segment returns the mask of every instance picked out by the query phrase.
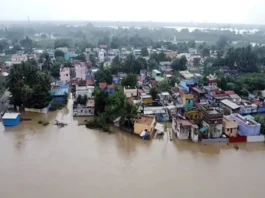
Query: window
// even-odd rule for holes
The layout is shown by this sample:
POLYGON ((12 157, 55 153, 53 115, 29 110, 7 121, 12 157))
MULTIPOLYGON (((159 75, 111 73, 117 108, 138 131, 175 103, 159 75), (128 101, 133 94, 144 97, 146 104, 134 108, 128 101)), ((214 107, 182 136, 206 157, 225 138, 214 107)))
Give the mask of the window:
POLYGON ((65 75, 68 76, 68 74, 65 75))
POLYGON ((83 110, 79 111, 82 113, 83 113, 83 110))
POLYGON ((229 132, 229 128, 227 128, 228 133, 229 132))

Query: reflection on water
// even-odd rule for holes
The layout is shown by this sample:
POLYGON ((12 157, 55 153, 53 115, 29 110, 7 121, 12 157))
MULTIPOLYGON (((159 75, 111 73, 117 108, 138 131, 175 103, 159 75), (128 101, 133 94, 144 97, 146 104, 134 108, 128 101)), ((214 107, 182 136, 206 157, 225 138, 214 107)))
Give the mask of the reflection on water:
POLYGON ((140 198, 153 197, 157 198, 166 197, 183 197, 192 198, 196 196, 200 198, 211 197, 221 198, 226 197, 233 197, 248 198, 250 193, 255 198, 264 197, 263 189, 258 186, 265 182, 265 175, 259 172, 265 167, 264 144, 239 144, 239 150, 234 150, 233 145, 221 144, 212 144, 206 145, 193 143, 188 141, 168 140, 167 136, 162 140, 143 141, 137 137, 121 131, 116 128, 111 129, 116 133, 109 134, 95 130, 90 130, 78 125, 87 118, 72 118, 70 106, 58 112, 52 112, 47 115, 42 115, 27 113, 22 116, 31 120, 22 122, 18 127, 5 128, 0 124, 0 154, 1 158, 0 169, 0 197, 7 198, 59 198, 88 197, 127 198, 136 197, 140 198), (55 119, 67 123, 67 127, 59 128, 54 125, 55 119), (47 120, 50 124, 46 126, 38 124, 38 120, 47 120), (244 191, 234 189, 242 189, 243 186, 244 191))

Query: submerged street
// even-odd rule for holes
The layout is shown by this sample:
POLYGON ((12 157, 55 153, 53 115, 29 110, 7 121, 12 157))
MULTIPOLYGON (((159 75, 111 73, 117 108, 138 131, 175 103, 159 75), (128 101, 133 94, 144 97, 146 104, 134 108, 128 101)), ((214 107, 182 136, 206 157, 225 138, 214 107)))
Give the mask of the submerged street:
POLYGON ((60 198, 74 198, 101 197, 111 198, 136 197, 140 198, 153 197, 180 197, 191 198, 196 197, 200 198, 211 197, 221 198, 226 197, 233 197, 248 198, 250 195, 255 198, 264 197, 264 193, 260 185, 265 182, 263 171, 265 164, 264 152, 265 144, 239 144, 239 150, 235 150, 232 145, 216 144, 208 145, 198 144, 187 141, 179 141, 175 139, 171 142, 166 137, 162 140, 144 141, 136 137, 116 129, 114 134, 110 134, 88 129, 83 126, 78 126, 79 119, 72 118, 70 107, 66 108, 57 113, 53 112, 47 115, 27 114, 23 117, 32 118, 32 121, 23 121, 18 127, 5 129, 1 122, 0 133, 0 197, 7 198, 19 197, 24 198, 60 198), (59 128, 53 124, 55 119, 68 123, 67 127, 59 128), (38 120, 48 119, 50 124, 46 126, 39 125, 38 120))

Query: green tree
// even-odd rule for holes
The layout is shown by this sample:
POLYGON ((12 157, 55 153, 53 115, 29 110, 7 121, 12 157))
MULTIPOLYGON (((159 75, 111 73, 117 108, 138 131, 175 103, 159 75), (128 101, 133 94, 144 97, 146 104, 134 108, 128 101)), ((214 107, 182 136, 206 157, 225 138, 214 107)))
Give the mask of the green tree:
POLYGON ((51 101, 51 96, 50 92, 51 88, 50 81, 50 77, 48 73, 40 71, 38 66, 37 66, 36 62, 32 62, 28 61, 23 63, 19 65, 14 65, 11 69, 9 75, 7 79, 7 86, 12 95, 11 100, 15 106, 19 106, 23 105, 24 107, 33 108, 38 108, 38 109, 46 107, 51 101))
POLYGON ((205 57, 209 57, 210 55, 210 49, 208 47, 204 47, 202 50, 202 56, 205 57))
POLYGON ((137 86, 137 84, 138 80, 137 75, 133 74, 128 74, 126 78, 123 78, 121 82, 122 86, 128 86, 132 87, 137 86))
POLYGON ((109 69, 102 69, 104 68, 101 69, 97 72, 95 76, 96 84, 98 85, 99 83, 106 82, 108 84, 112 84, 113 78, 109 69))
POLYGON ((149 70, 158 69, 159 66, 155 59, 149 59, 148 62, 148 66, 149 70))
POLYGON ((162 81, 158 83, 158 88, 160 92, 169 92, 171 90, 171 86, 169 82, 166 80, 162 81))
POLYGON ((141 55, 144 57, 149 56, 149 54, 147 48, 145 47, 146 48, 142 48, 141 51, 141 55))
POLYGON ((94 97, 95 103, 95 109, 97 114, 99 114, 103 113, 107 104, 108 98, 108 94, 103 90, 95 89, 94 95, 96 96, 94 97))
POLYGON ((193 40, 190 41, 189 40, 187 44, 189 48, 195 48, 196 46, 196 42, 193 40))
POLYGON ((178 58, 173 61, 171 65, 173 67, 171 68, 177 71, 183 71, 187 69, 186 63, 187 65, 187 60, 185 56, 181 56, 181 57, 179 60, 178 58))
POLYGON ((150 95, 151 95, 153 100, 155 100, 157 98, 158 92, 156 88, 151 88, 150 91, 150 95))
POLYGON ((64 58, 65 53, 64 52, 60 50, 56 50, 54 53, 55 58, 59 57, 63 57, 64 58))
POLYGON ((193 65, 195 66, 199 66, 200 64, 200 58, 194 58, 193 61, 193 65))

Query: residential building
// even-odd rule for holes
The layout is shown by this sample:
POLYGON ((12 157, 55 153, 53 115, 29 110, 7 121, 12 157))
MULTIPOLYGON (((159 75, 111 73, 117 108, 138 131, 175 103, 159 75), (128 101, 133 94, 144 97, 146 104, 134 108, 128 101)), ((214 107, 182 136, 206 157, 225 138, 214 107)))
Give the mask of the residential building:
POLYGON ((76 79, 77 78, 85 80, 87 76, 88 70, 85 64, 86 63, 81 62, 78 64, 74 64, 75 71, 76 75, 76 79))
POLYGON ((51 94, 53 98, 53 102, 58 103, 65 103, 67 102, 67 98, 69 91, 69 84, 56 84, 58 85, 54 85, 51 90, 51 94))
POLYGON ((214 108, 209 105, 200 105, 200 108, 203 114, 203 121, 202 123, 203 127, 200 131, 204 133, 206 132, 207 134, 205 135, 209 138, 217 138, 221 137, 222 133, 222 129, 223 125, 222 126, 223 120, 223 115, 221 111, 217 108, 214 108))
POLYGON ((77 57, 79 55, 77 54, 73 51, 71 51, 66 53, 65 54, 64 56, 66 61, 70 61, 77 57))
POLYGON ((137 97, 138 93, 137 87, 126 87, 125 85, 124 90, 124 94, 125 94, 127 98, 133 97, 137 97))
POLYGON ((155 116, 142 116, 136 120, 134 124, 134 133, 138 135, 139 135, 145 130, 147 130, 150 134, 151 135, 152 135, 155 129, 155 125, 156 121, 155 116))
POLYGON ((20 63, 24 62, 28 60, 28 57, 24 54, 22 55, 12 55, 12 60, 11 58, 12 64, 22 64, 20 63))
POLYGON ((188 70, 184 71, 181 71, 179 72, 182 78, 186 79, 190 79, 194 77, 193 73, 192 75, 188 70))
POLYGON ((152 105, 153 99, 152 101, 152 96, 150 95, 148 95, 144 93, 142 93, 140 97, 141 103, 144 105, 149 106, 147 105, 152 105))
POLYGON ((255 121, 246 117, 244 117, 239 114, 232 114, 228 117, 231 119, 236 121, 238 125, 238 134, 241 136, 258 136, 260 135, 261 125, 255 121))
POLYGON ((71 78, 70 73, 70 68, 66 67, 61 67, 60 70, 60 81, 64 83, 70 82, 71 78))
POLYGON ((20 124, 19 123, 21 122, 21 117, 19 113, 5 113, 3 117, 2 116, 3 124, 6 127, 12 126, 16 126, 20 124))
POLYGON ((177 138, 183 140, 187 140, 192 132, 194 133, 194 129, 195 130, 199 128, 190 122, 190 121, 183 118, 179 116, 174 116, 172 119, 172 129, 175 134, 176 134, 177 138))
POLYGON ((105 51, 106 50, 102 49, 98 52, 98 57, 100 63, 101 61, 101 63, 105 61, 105 51))
POLYGON ((207 104, 208 102, 206 97, 205 96, 205 91, 197 87, 193 87, 190 89, 190 93, 193 95, 194 99, 194 102, 202 104, 207 104))
POLYGON ((85 96, 86 94, 87 98, 94 98, 94 93, 95 87, 93 86, 80 86, 76 85, 76 96, 77 98, 80 94, 80 96, 85 96))
POLYGON ((203 86, 203 88, 206 93, 205 95, 209 102, 213 104, 219 104, 221 100, 228 99, 230 98, 228 94, 224 93, 226 92, 222 90, 217 87, 211 86, 203 86))
POLYGON ((211 87, 217 87, 217 78, 216 74, 212 74, 214 75, 210 74, 207 78, 208 78, 208 85, 211 87))
POLYGON ((170 96, 169 92, 163 92, 160 94, 158 94, 158 97, 160 101, 161 105, 166 106, 167 105, 171 105, 169 104, 173 105, 173 101, 171 95, 170 96))
POLYGON ((161 72, 155 69, 155 70, 152 71, 152 77, 156 79, 158 77, 162 77, 161 72))
POLYGON ((90 116, 94 116, 95 110, 95 103, 93 99, 88 99, 87 104, 85 106, 83 105, 78 104, 73 106, 73 116, 75 117, 90 116))
POLYGON ((194 95, 190 94, 181 93, 182 103, 184 107, 185 110, 187 111, 192 109, 194 105, 194 101, 193 96, 194 95))
POLYGON ((230 116, 224 116, 223 119, 223 123, 224 133, 229 137, 237 137, 237 136, 238 130, 237 132, 238 125, 236 121, 232 119, 230 119, 230 116))
POLYGON ((197 110, 193 110, 189 111, 186 111, 184 114, 186 119, 195 121, 200 120, 203 118, 203 115, 201 111, 197 110))
POLYGON ((229 114, 236 113, 240 113, 240 106, 233 102, 227 99, 223 100, 221 100, 220 105, 220 107, 226 111, 230 112, 229 113, 229 114))
POLYGON ((254 114, 258 112, 258 106, 255 104, 250 103, 250 102, 245 101, 241 103, 242 104, 238 106, 240 106, 240 113, 241 115, 254 114))

